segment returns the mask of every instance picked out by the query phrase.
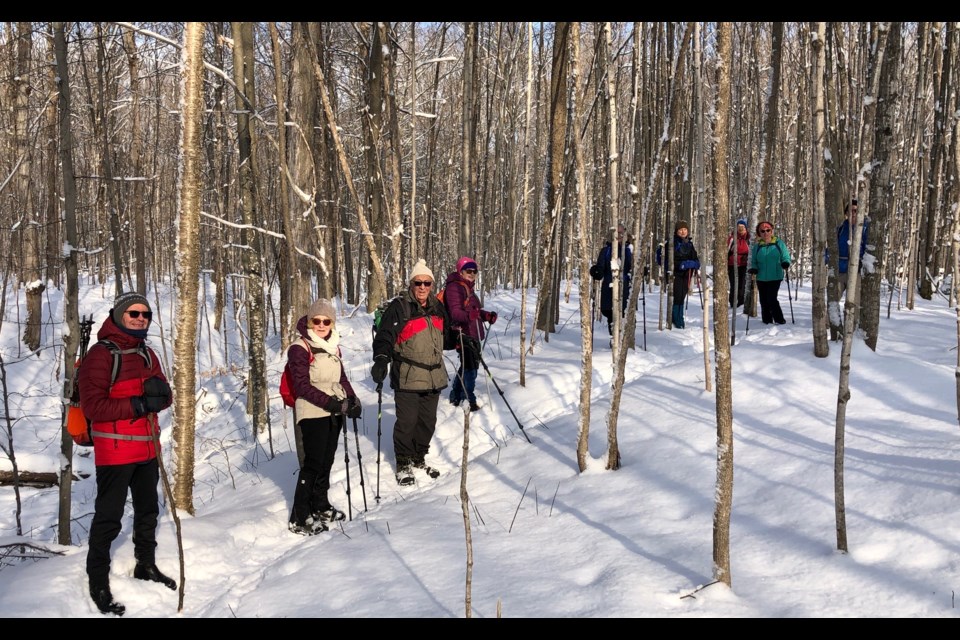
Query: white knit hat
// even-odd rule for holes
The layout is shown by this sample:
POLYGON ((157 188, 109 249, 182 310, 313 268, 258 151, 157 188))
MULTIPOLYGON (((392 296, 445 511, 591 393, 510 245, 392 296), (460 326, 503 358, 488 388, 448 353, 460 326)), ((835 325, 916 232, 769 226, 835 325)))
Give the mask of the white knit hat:
POLYGON ((418 276, 429 276, 430 280, 435 280, 432 270, 428 267, 423 259, 419 259, 409 273, 408 282, 412 282, 418 276))

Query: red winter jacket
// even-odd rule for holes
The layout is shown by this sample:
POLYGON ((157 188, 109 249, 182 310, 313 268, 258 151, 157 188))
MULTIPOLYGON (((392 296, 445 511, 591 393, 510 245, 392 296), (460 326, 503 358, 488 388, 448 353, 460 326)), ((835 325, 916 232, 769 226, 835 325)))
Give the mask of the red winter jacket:
MULTIPOLYGON (((83 412, 92 422, 95 462, 97 466, 126 464, 148 461, 158 456, 147 416, 135 417, 134 410, 129 398, 143 394, 143 381, 156 376, 166 381, 156 353, 144 344, 141 353, 122 353, 117 377, 112 386, 110 382, 113 364, 113 354, 106 345, 97 344, 90 347, 81 365, 78 379, 83 412), (146 361, 143 352, 149 353, 150 367, 146 361)), ((143 341, 121 331, 109 315, 97 333, 98 340, 109 340, 123 350, 137 348, 143 341)))
MULTIPOLYGON (((749 241, 750 235, 748 230, 743 236, 738 236, 737 241, 737 250, 738 266, 745 267, 747 265, 749 250, 749 241)), ((732 247, 733 239, 733 233, 728 238, 728 266, 734 265, 734 259, 732 247)))

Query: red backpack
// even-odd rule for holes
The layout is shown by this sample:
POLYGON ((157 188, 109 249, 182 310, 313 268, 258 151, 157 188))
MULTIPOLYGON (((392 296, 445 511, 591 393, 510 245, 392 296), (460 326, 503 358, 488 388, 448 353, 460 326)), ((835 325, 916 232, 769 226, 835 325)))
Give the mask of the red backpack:
MULTIPOLYGON (((285 405, 291 408, 295 406, 296 396, 291 383, 288 363, 284 368, 280 382, 280 394, 285 405)), ((304 339, 304 344, 309 355, 309 362, 312 363, 314 358, 310 345, 304 339)))

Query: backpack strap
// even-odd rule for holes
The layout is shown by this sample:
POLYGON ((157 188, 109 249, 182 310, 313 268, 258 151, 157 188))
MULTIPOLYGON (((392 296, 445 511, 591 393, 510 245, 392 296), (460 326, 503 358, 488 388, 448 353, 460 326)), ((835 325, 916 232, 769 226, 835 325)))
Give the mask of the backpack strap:
POLYGON ((113 359, 110 384, 114 384, 119 373, 120 366, 122 355, 127 354, 135 353, 139 355, 144 359, 147 369, 152 369, 153 360, 149 348, 148 350, 142 342, 135 348, 127 349, 120 349, 118 345, 112 341, 104 339, 96 343, 103 345, 111 352, 113 359))

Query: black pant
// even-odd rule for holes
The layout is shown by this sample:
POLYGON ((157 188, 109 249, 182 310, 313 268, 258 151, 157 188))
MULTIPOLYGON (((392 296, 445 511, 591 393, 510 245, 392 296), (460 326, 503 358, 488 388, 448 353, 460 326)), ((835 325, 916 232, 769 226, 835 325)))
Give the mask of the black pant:
POLYGON ((159 463, 155 458, 145 462, 120 465, 105 465, 96 467, 97 496, 95 502, 95 512, 91 523, 86 568, 90 581, 101 583, 108 581, 111 560, 110 547, 121 531, 121 523, 128 491, 132 495, 133 511, 133 537, 135 558, 139 564, 155 564, 156 530, 159 511, 157 484, 159 480, 159 463))
POLYGON ((683 305, 688 292, 690 272, 690 270, 676 270, 673 283, 673 305, 683 305))
POLYGON ((730 302, 730 306, 734 307, 734 300, 736 295, 736 306, 738 307, 744 304, 746 273, 746 266, 736 266, 736 290, 733 286, 734 276, 734 271, 735 267, 732 265, 728 265, 728 274, 730 286, 730 292, 729 296, 730 302))
POLYGON ((330 482, 330 473, 334 462, 339 440, 342 417, 325 417, 300 420, 299 424, 301 429, 304 459, 298 478, 294 497, 291 521, 301 525, 309 515, 331 508, 328 493, 330 482))
POLYGON ((440 395, 439 391, 425 392, 417 392, 395 391, 396 419, 393 436, 394 448, 397 466, 401 467, 424 458, 429 451, 430 443, 435 431, 437 416, 437 409, 440 395))
POLYGON ((774 321, 778 324, 785 324, 785 319, 780 305, 778 299, 778 293, 783 280, 777 280, 773 281, 756 281, 763 324, 769 324, 774 321))

